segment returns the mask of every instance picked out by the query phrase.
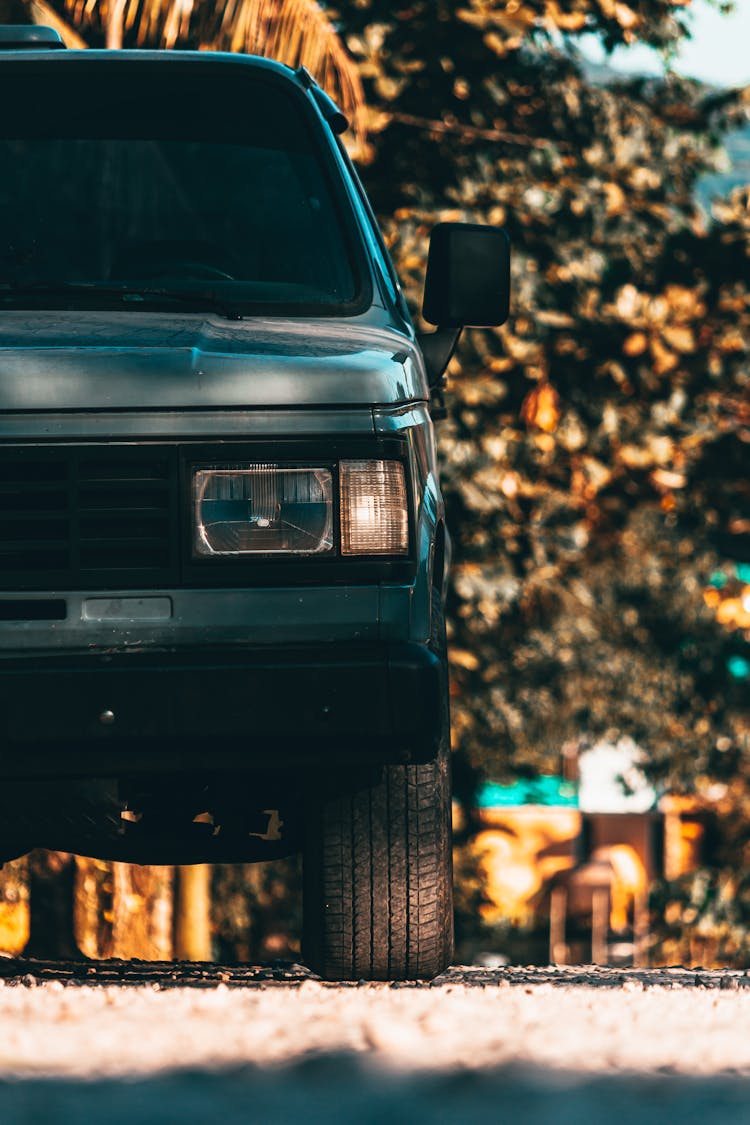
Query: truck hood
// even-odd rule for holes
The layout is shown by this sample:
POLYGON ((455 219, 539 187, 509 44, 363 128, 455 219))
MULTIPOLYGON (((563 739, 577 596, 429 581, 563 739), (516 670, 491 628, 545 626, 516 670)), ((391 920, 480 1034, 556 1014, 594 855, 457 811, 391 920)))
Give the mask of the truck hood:
POLYGON ((207 315, 117 312, 42 312, 25 310, 0 313, 0 410, 28 412, 207 409, 395 404, 429 397, 423 370, 412 342, 398 332, 353 321, 256 319, 229 321, 207 315))

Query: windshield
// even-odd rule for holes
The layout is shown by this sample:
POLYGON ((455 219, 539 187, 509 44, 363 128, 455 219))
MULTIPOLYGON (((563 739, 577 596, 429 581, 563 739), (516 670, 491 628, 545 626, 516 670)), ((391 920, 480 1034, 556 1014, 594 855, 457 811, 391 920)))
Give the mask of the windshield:
POLYGON ((358 287, 343 216, 347 207, 335 194, 320 151, 321 139, 303 104, 282 83, 238 66, 125 65, 116 62, 48 67, 23 64, 0 74, 0 97, 5 108, 0 125, 0 293, 5 301, 49 303, 55 293, 67 308, 98 299, 110 304, 134 299, 157 301, 168 293, 283 311, 334 312, 356 300, 358 287))

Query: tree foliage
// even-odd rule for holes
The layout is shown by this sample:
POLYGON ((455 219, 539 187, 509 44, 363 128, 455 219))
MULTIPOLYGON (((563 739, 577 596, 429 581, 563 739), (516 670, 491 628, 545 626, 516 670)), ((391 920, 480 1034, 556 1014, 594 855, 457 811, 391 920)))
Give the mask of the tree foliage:
POLYGON ((511 767, 552 769, 565 739, 619 732, 631 735, 648 751, 653 768, 686 785, 703 772, 730 773, 748 744, 747 684, 740 674, 750 621, 721 607, 743 593, 735 564, 750 557, 748 488, 750 300, 748 192, 739 192, 704 216, 694 200, 699 175, 715 167, 724 131, 747 120, 750 91, 717 92, 675 77, 594 82, 575 52, 575 33, 593 30, 608 46, 640 40, 669 50, 689 29, 689 5, 675 0, 472 1, 462 5, 418 2, 394 9, 378 0, 359 0, 341 12, 347 45, 359 59, 371 108, 371 164, 365 171, 411 303, 418 307, 429 229, 439 219, 461 218, 505 225, 514 246, 514 309, 501 330, 469 330, 450 369, 451 413, 440 434, 455 552, 451 599, 455 741, 474 763, 496 774, 511 767))

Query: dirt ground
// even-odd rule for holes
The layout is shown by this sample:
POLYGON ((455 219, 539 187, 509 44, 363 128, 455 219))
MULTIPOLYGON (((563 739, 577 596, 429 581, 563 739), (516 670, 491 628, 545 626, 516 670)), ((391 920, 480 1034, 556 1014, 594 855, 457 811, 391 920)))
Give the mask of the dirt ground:
POLYGON ((665 1122, 679 1114, 680 1125, 750 1122, 750 976, 677 970, 452 970, 433 985, 326 985, 291 966, 241 970, 103 965, 60 972, 34 964, 0 963, 0 1122, 4 1125, 71 1125, 75 1122, 138 1125, 265 1122, 469 1122, 576 1123, 665 1122))

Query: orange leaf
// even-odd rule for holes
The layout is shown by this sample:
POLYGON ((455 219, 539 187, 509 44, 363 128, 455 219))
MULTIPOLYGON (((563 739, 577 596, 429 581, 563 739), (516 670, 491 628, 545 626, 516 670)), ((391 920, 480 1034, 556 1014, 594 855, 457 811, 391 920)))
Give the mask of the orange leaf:
POLYGON ((646 350, 648 346, 648 338, 644 332, 635 332, 628 336, 624 342, 622 350, 627 356, 638 356, 643 354, 646 350))
POLYGON ((560 402, 558 393, 549 382, 543 381, 534 386, 527 394, 521 408, 521 417, 526 424, 541 430, 545 433, 553 433, 557 428, 560 417, 560 402))

